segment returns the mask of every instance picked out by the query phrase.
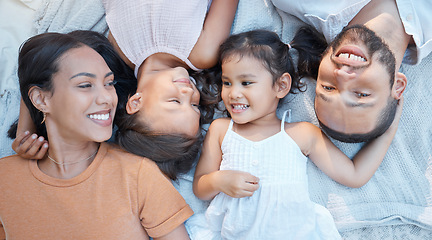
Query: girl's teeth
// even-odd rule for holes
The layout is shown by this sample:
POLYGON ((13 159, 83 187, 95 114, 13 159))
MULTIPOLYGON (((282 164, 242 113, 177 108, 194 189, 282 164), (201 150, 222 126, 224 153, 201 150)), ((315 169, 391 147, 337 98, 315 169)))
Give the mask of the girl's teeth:
POLYGON ((99 120, 108 120, 109 116, 109 114, 93 114, 88 116, 90 117, 88 118, 99 120))
POLYGON ((233 109, 243 109, 241 110, 246 109, 248 108, 248 105, 233 105, 233 109))

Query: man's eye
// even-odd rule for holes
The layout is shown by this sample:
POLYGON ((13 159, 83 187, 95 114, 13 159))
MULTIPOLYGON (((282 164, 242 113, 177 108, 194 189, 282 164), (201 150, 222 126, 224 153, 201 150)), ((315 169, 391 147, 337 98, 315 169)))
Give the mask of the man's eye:
POLYGON ((323 89, 329 91, 331 91, 335 89, 334 87, 333 87, 322 85, 323 89))
POLYGON ((367 97, 371 95, 370 94, 358 92, 356 92, 355 95, 359 98, 367 97))

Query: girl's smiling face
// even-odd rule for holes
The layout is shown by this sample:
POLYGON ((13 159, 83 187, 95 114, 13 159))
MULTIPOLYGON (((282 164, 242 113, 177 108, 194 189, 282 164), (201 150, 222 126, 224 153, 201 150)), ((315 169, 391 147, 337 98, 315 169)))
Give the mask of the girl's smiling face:
POLYGON ((59 70, 53 77, 53 92, 46 93, 47 109, 47 114, 46 125, 50 133, 54 133, 69 141, 73 140, 102 142, 110 138, 112 134, 112 125, 117 103, 117 97, 114 85, 114 76, 102 57, 94 50, 86 46, 83 46, 78 48, 74 48, 65 53, 59 60, 58 66, 59 70))
POLYGON ((278 96, 277 85, 273 83, 273 77, 269 71, 265 68, 261 62, 254 58, 249 56, 232 56, 222 62, 222 99, 234 122, 242 124, 258 120, 273 114, 276 110, 280 97, 278 96))
POLYGON ((171 133, 184 134, 188 136, 195 136, 199 130, 200 112, 199 108, 200 94, 194 83, 190 80, 189 75, 186 69, 182 67, 167 69, 144 75, 139 81, 144 82, 143 87, 138 91, 139 95, 138 100, 133 97, 129 100, 133 105, 135 100, 139 107, 139 113, 144 122, 148 124, 152 130, 161 133, 171 133))

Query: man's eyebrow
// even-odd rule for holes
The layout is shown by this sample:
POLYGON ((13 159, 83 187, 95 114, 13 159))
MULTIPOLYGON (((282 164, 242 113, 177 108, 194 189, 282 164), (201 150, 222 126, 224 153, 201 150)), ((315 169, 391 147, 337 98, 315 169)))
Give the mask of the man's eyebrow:
MULTIPOLYGON (((356 102, 352 102, 344 101, 344 104, 349 107, 370 107, 374 106, 374 103, 370 103, 356 102)), ((332 100, 324 95, 325 94, 319 93, 318 92, 318 97, 319 97, 326 102, 331 102, 332 100)))
POLYGON ((375 105, 372 103, 355 102, 345 102, 345 105, 349 107, 364 107, 362 108, 371 107, 375 105))
POLYGON ((318 97, 319 97, 323 100, 327 102, 331 102, 332 101, 323 94, 322 93, 318 93, 318 97))

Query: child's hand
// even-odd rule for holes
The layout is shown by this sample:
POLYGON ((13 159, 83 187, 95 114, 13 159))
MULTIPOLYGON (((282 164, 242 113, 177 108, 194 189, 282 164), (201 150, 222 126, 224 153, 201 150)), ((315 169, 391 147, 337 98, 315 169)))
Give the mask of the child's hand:
POLYGON ((220 185, 220 191, 232 197, 237 198, 252 196, 255 191, 259 188, 259 178, 256 177, 246 172, 230 170, 221 170, 220 173, 221 184, 220 185))
POLYGON ((398 127, 399 122, 402 112, 404 99, 403 96, 398 100, 398 104, 397 109, 395 115, 395 117, 392 124, 390 125, 389 130, 392 131, 396 131, 398 127))
POLYGON ((12 146, 13 150, 19 155, 24 158, 29 159, 42 159, 45 155, 47 153, 48 147, 48 143, 42 136, 38 137, 35 133, 30 135, 29 131, 27 131, 17 135, 16 139, 13 141, 12 146))

